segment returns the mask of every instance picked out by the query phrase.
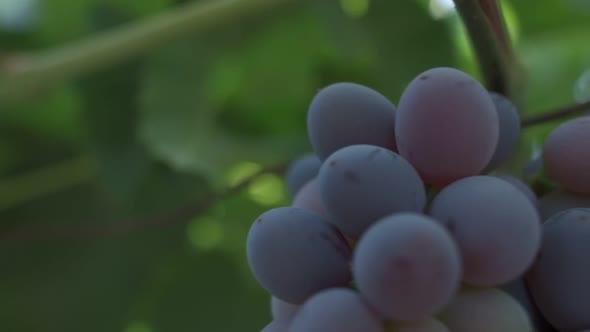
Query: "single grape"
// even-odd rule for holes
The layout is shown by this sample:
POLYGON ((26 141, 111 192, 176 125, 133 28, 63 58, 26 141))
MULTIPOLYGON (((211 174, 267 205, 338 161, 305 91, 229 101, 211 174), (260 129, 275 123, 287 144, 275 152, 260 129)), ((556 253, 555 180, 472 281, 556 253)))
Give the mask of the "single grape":
POLYGON ((485 172, 492 170, 499 166, 511 156, 520 136, 520 117, 513 103, 506 97, 490 91, 490 96, 495 106, 499 122, 499 135, 497 145, 495 151, 485 169, 485 172))
POLYGON ((293 201, 292 206, 308 210, 316 213, 322 216, 323 218, 328 219, 328 217, 323 206, 318 184, 317 178, 314 178, 303 186, 296 195, 293 201))
POLYGON ((555 214, 562 211, 573 208, 590 208, 590 195, 586 195, 571 193, 566 191, 556 190, 540 198, 538 206, 542 221, 545 221, 555 214))
POLYGON ((311 103, 307 118, 307 126, 310 141, 316 154, 323 160, 336 151, 346 146, 358 144, 367 144, 380 146, 395 151, 396 147, 394 129, 395 131, 395 106, 384 96, 370 88, 354 83, 337 83, 328 86, 319 91, 311 103))
POLYGON ((443 189, 432 201, 430 214, 442 225, 448 229, 458 244, 463 261, 463 281, 469 284, 483 286, 499 285, 514 279, 523 274, 532 263, 540 245, 541 231, 538 212, 526 196, 514 186, 501 179, 489 176, 473 176, 456 181, 443 189))
POLYGON ((399 153, 417 169, 425 183, 436 185, 445 185, 461 178, 479 174, 489 162, 496 148, 499 135, 499 125, 498 116, 491 98, 483 86, 467 74, 455 69, 442 67, 425 71, 411 82, 401 96, 396 116, 395 132, 399 153))
POLYGON ((334 288, 319 292, 303 304, 298 313, 292 321, 289 332, 383 332, 383 327, 378 315, 370 309, 366 302, 361 297, 358 293, 349 289, 341 288, 334 288))
POLYGON ((457 247, 446 230, 427 216, 413 213, 399 213, 381 219, 364 234, 357 245, 353 260, 353 272, 356 284, 363 297, 387 319, 401 321, 413 321, 422 319, 435 313, 450 301, 458 287, 461 274, 461 263, 457 247))
POLYGON ((439 315, 440 320, 447 326, 450 331, 455 332, 528 332, 532 330, 530 322, 526 312, 519 303, 506 293, 494 288, 481 288, 463 287, 461 290, 451 302, 439 315))
POLYGON ((260 332, 289 332, 289 326, 288 322, 284 321, 276 320, 271 321, 266 327, 261 330, 260 332))
POLYGON ((573 192, 590 194, 590 150, 587 146, 590 146, 590 117, 586 116, 567 121, 563 123, 553 130, 546 140, 544 145, 543 154, 543 160, 546 171, 549 177, 554 180, 566 189, 573 192))
POLYGON ((503 291, 511 296, 525 309, 528 314, 529 319, 537 332, 558 332, 545 319, 534 302, 526 285, 524 278, 521 277, 499 287, 503 291))
POLYGON ((363 232, 378 219, 392 213, 409 211, 414 212, 421 212, 425 206, 426 198, 424 186, 418 174, 409 163, 395 153, 380 147, 368 145, 354 145, 340 149, 329 157, 322 166, 318 177, 322 201, 331 221, 347 236, 353 239, 358 239, 363 232))
POLYGON ((429 318, 414 322, 398 322, 392 323, 386 328, 385 332, 450 332, 446 326, 438 320, 434 318, 430 317, 429 318))
POLYGON ((536 195, 530 187, 525 183, 519 179, 515 177, 509 175, 505 175, 501 174, 502 175, 495 175, 493 176, 501 179, 504 180, 513 185, 527 197, 532 204, 536 207, 538 204, 538 200, 536 195))
POLYGON ((275 297, 271 295, 271 310, 272 316, 274 320, 283 321, 290 321, 297 312, 300 306, 286 302, 275 297))
POLYGON ((527 274, 527 282, 532 295, 540 310, 548 321, 560 331, 576 331, 590 328, 590 261, 589 257, 590 249, 590 209, 581 209, 577 208, 564 211, 552 216, 543 226, 543 239, 541 250, 535 263, 527 274))
POLYGON ((306 154, 292 162, 286 173, 286 181, 287 189, 291 197, 295 197, 298 192, 304 185, 317 176, 321 165, 321 162, 317 156, 313 154, 306 154))
POLYGON ((261 285, 274 296, 284 301, 294 304, 300 304, 310 296, 322 289, 347 285, 351 278, 349 264, 351 256, 351 250, 342 236, 335 227, 325 221, 318 215, 303 209, 288 207, 282 207, 269 210, 256 219, 249 232, 247 242, 247 256, 253 275, 261 285))

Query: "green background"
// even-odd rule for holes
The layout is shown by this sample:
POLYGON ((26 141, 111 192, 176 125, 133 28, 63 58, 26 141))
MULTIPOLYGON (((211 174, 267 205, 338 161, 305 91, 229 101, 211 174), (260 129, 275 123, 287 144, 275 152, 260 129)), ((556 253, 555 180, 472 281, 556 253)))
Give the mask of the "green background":
MULTIPOLYGON (((252 220, 271 207, 289 204, 282 176, 266 175, 241 192, 220 202, 192 218, 154 227, 138 227, 124 234, 101 236, 100 230, 133 217, 144 223, 148 217, 169 213, 185 203, 207 198, 212 192, 234 184, 262 167, 292 158, 310 150, 305 128, 306 108, 317 89, 336 81, 353 81, 375 88, 396 103, 406 84, 421 72, 435 66, 457 67, 480 78, 457 15, 435 20, 427 0, 302 0, 279 6, 254 16, 229 22, 200 34, 194 33, 137 57, 67 82, 51 84, 14 103, 1 104, 0 117, 0 330, 8 332, 185 332, 258 331, 270 320, 269 297, 250 275, 245 256, 245 239, 252 220)), ((502 2, 517 54, 527 71, 522 114, 526 116, 572 103, 575 81, 590 65, 590 7, 582 0, 517 0, 502 2)), ((134 21, 152 18, 186 1, 162 0, 40 0, 33 24, 17 31, 0 30, 0 65, 7 54, 32 53, 58 47, 134 21)), ((506 171, 518 174, 518 169, 555 123, 527 129, 515 162, 506 171)))

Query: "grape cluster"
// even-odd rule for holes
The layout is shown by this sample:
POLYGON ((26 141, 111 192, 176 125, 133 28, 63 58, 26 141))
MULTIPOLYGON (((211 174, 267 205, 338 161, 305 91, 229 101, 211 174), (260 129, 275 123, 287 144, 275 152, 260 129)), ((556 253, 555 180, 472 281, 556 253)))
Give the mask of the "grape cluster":
POLYGON ((505 97, 488 91, 469 75, 456 69, 443 67, 427 70, 416 77, 403 92, 397 108, 386 97, 367 87, 352 83, 337 83, 320 90, 311 102, 307 120, 308 133, 314 152, 295 161, 287 172, 287 186, 293 198, 292 206, 271 209, 258 217, 251 227, 247 241, 247 258, 254 277, 271 295, 272 321, 263 332, 439 332, 579 332, 590 328, 590 211, 590 177, 590 118, 580 118, 561 125, 547 139, 543 154, 546 171, 563 189, 540 200, 527 184, 509 175, 489 174, 511 156, 520 135, 520 119, 514 105, 505 97))

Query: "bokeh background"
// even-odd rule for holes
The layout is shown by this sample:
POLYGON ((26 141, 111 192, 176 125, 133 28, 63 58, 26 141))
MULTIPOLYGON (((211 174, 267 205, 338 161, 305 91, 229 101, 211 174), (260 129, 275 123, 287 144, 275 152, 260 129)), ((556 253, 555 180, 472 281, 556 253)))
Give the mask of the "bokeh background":
MULTIPOLYGON (((271 9, 221 22, 209 21, 210 28, 190 31, 128 59, 64 80, 48 80, 18 97, 0 99, 0 326, 2 332, 213 332, 258 331, 270 320, 269 297, 250 275, 245 256, 245 239, 251 223, 264 210, 289 203, 282 175, 263 175, 238 194, 218 201, 212 193, 236 184, 263 167, 290 159, 310 150, 305 128, 306 108, 317 89, 336 81, 353 81, 375 88, 396 103, 406 84, 422 71, 435 66, 453 66, 480 77, 466 36, 449 0, 300 0, 282 1, 271 9), (173 217, 179 206, 215 198, 211 207, 188 218, 173 217), (136 226, 113 235, 105 231, 134 218, 140 225, 161 214, 167 221, 157 225, 136 226)), ((590 2, 583 0, 516 0, 501 1, 515 49, 527 73, 522 115, 529 115, 585 100, 590 84, 590 2)), ((190 6, 207 0, 0 0, 0 80, 11 85, 7 70, 18 59, 93 38, 102 32, 128 28, 129 23, 156 19, 178 6, 190 6)), ((528 160, 554 123, 527 129, 518 157, 528 160)))

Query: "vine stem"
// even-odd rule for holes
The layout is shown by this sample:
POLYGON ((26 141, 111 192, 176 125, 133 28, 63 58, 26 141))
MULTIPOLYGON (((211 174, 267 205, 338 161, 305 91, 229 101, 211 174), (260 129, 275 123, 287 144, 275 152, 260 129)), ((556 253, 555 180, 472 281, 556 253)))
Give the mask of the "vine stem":
POLYGON ((461 17, 469 36, 479 63, 480 68, 488 89, 504 95, 519 104, 521 94, 523 71, 517 60, 511 44, 500 8, 496 0, 454 0, 457 10, 461 17))
POLYGON ((4 58, 0 66, 0 101, 17 101, 27 97, 33 93, 69 79, 93 72, 139 55, 163 45, 180 37, 193 33, 202 33, 213 27, 226 24, 288 2, 293 0, 211 0, 207 1, 196 1, 175 7, 155 17, 132 23, 95 35, 95 36, 36 54, 19 54, 4 58))
POLYGON ((551 111, 542 113, 536 116, 531 117, 527 119, 523 119, 520 126, 524 128, 552 121, 568 117, 581 113, 585 111, 590 111, 590 100, 586 101, 586 102, 565 107, 551 111))
POLYGON ((133 232, 151 229, 186 221, 193 217, 204 213, 218 203, 241 192, 261 176, 267 174, 283 174, 292 160, 287 160, 272 166, 265 168, 234 185, 216 193, 207 193, 185 205, 158 215, 131 219, 117 223, 101 224, 55 224, 51 225, 39 224, 19 225, 12 229, 0 230, 0 244, 21 244, 34 241, 63 240, 69 240, 80 241, 113 237, 125 235, 133 232))

